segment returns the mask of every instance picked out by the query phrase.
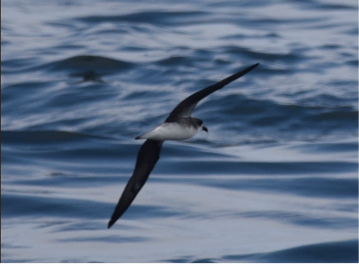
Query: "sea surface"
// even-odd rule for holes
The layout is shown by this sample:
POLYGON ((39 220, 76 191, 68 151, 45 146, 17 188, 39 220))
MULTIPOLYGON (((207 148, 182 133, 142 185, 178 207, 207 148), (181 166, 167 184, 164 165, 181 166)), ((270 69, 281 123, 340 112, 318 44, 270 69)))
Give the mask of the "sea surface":
POLYGON ((353 0, 327 0, 159 1, 103 1, 83 0, 30 1, 2 0, 1 5, 1 262, 358 262, 358 2, 353 0), (160 159, 144 187, 128 210, 111 229, 107 229, 107 223, 128 179, 132 174, 138 151, 143 141, 133 139, 161 123, 178 103, 189 95, 257 62, 259 66, 251 72, 203 100, 192 114, 203 120, 210 133, 201 132, 191 139, 180 142, 164 142, 160 159))

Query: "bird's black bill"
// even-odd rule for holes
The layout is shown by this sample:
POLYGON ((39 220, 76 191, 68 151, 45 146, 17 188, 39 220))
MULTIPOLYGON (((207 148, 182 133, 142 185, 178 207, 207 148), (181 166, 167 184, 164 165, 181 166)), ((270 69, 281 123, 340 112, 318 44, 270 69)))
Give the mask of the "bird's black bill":
POLYGON ((203 130, 208 133, 208 128, 204 126, 203 125, 202 130, 203 130))

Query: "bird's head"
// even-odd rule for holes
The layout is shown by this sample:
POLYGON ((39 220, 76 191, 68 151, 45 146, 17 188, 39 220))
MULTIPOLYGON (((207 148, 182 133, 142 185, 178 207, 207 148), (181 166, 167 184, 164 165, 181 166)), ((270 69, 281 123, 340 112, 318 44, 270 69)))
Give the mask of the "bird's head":
POLYGON ((208 133, 208 128, 205 126, 204 125, 202 120, 201 119, 195 118, 196 121, 199 127, 204 131, 208 133))

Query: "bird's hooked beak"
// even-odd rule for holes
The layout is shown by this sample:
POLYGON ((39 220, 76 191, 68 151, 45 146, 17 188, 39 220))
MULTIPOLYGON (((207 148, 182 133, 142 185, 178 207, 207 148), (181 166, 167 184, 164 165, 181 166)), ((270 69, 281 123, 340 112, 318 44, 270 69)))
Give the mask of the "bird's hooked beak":
POLYGON ((208 128, 206 126, 202 126, 202 130, 203 130, 208 133, 208 128))

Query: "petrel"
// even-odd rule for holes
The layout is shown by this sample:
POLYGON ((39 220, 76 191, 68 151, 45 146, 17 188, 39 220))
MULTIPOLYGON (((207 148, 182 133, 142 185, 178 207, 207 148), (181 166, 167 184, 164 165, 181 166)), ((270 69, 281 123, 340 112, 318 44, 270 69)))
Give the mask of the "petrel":
POLYGON ((192 112, 198 103, 207 96, 249 72, 259 65, 259 62, 230 76, 213 85, 205 88, 191 95, 178 104, 172 111, 163 124, 158 126, 149 132, 135 138, 138 139, 147 139, 142 146, 138 154, 134 171, 132 176, 129 180, 121 196, 108 224, 109 229, 122 215, 130 205, 145 183, 159 158, 162 145, 165 140, 184 140, 192 137, 201 130, 208 132, 208 129, 204 125, 202 120, 197 118, 191 117, 192 112))

